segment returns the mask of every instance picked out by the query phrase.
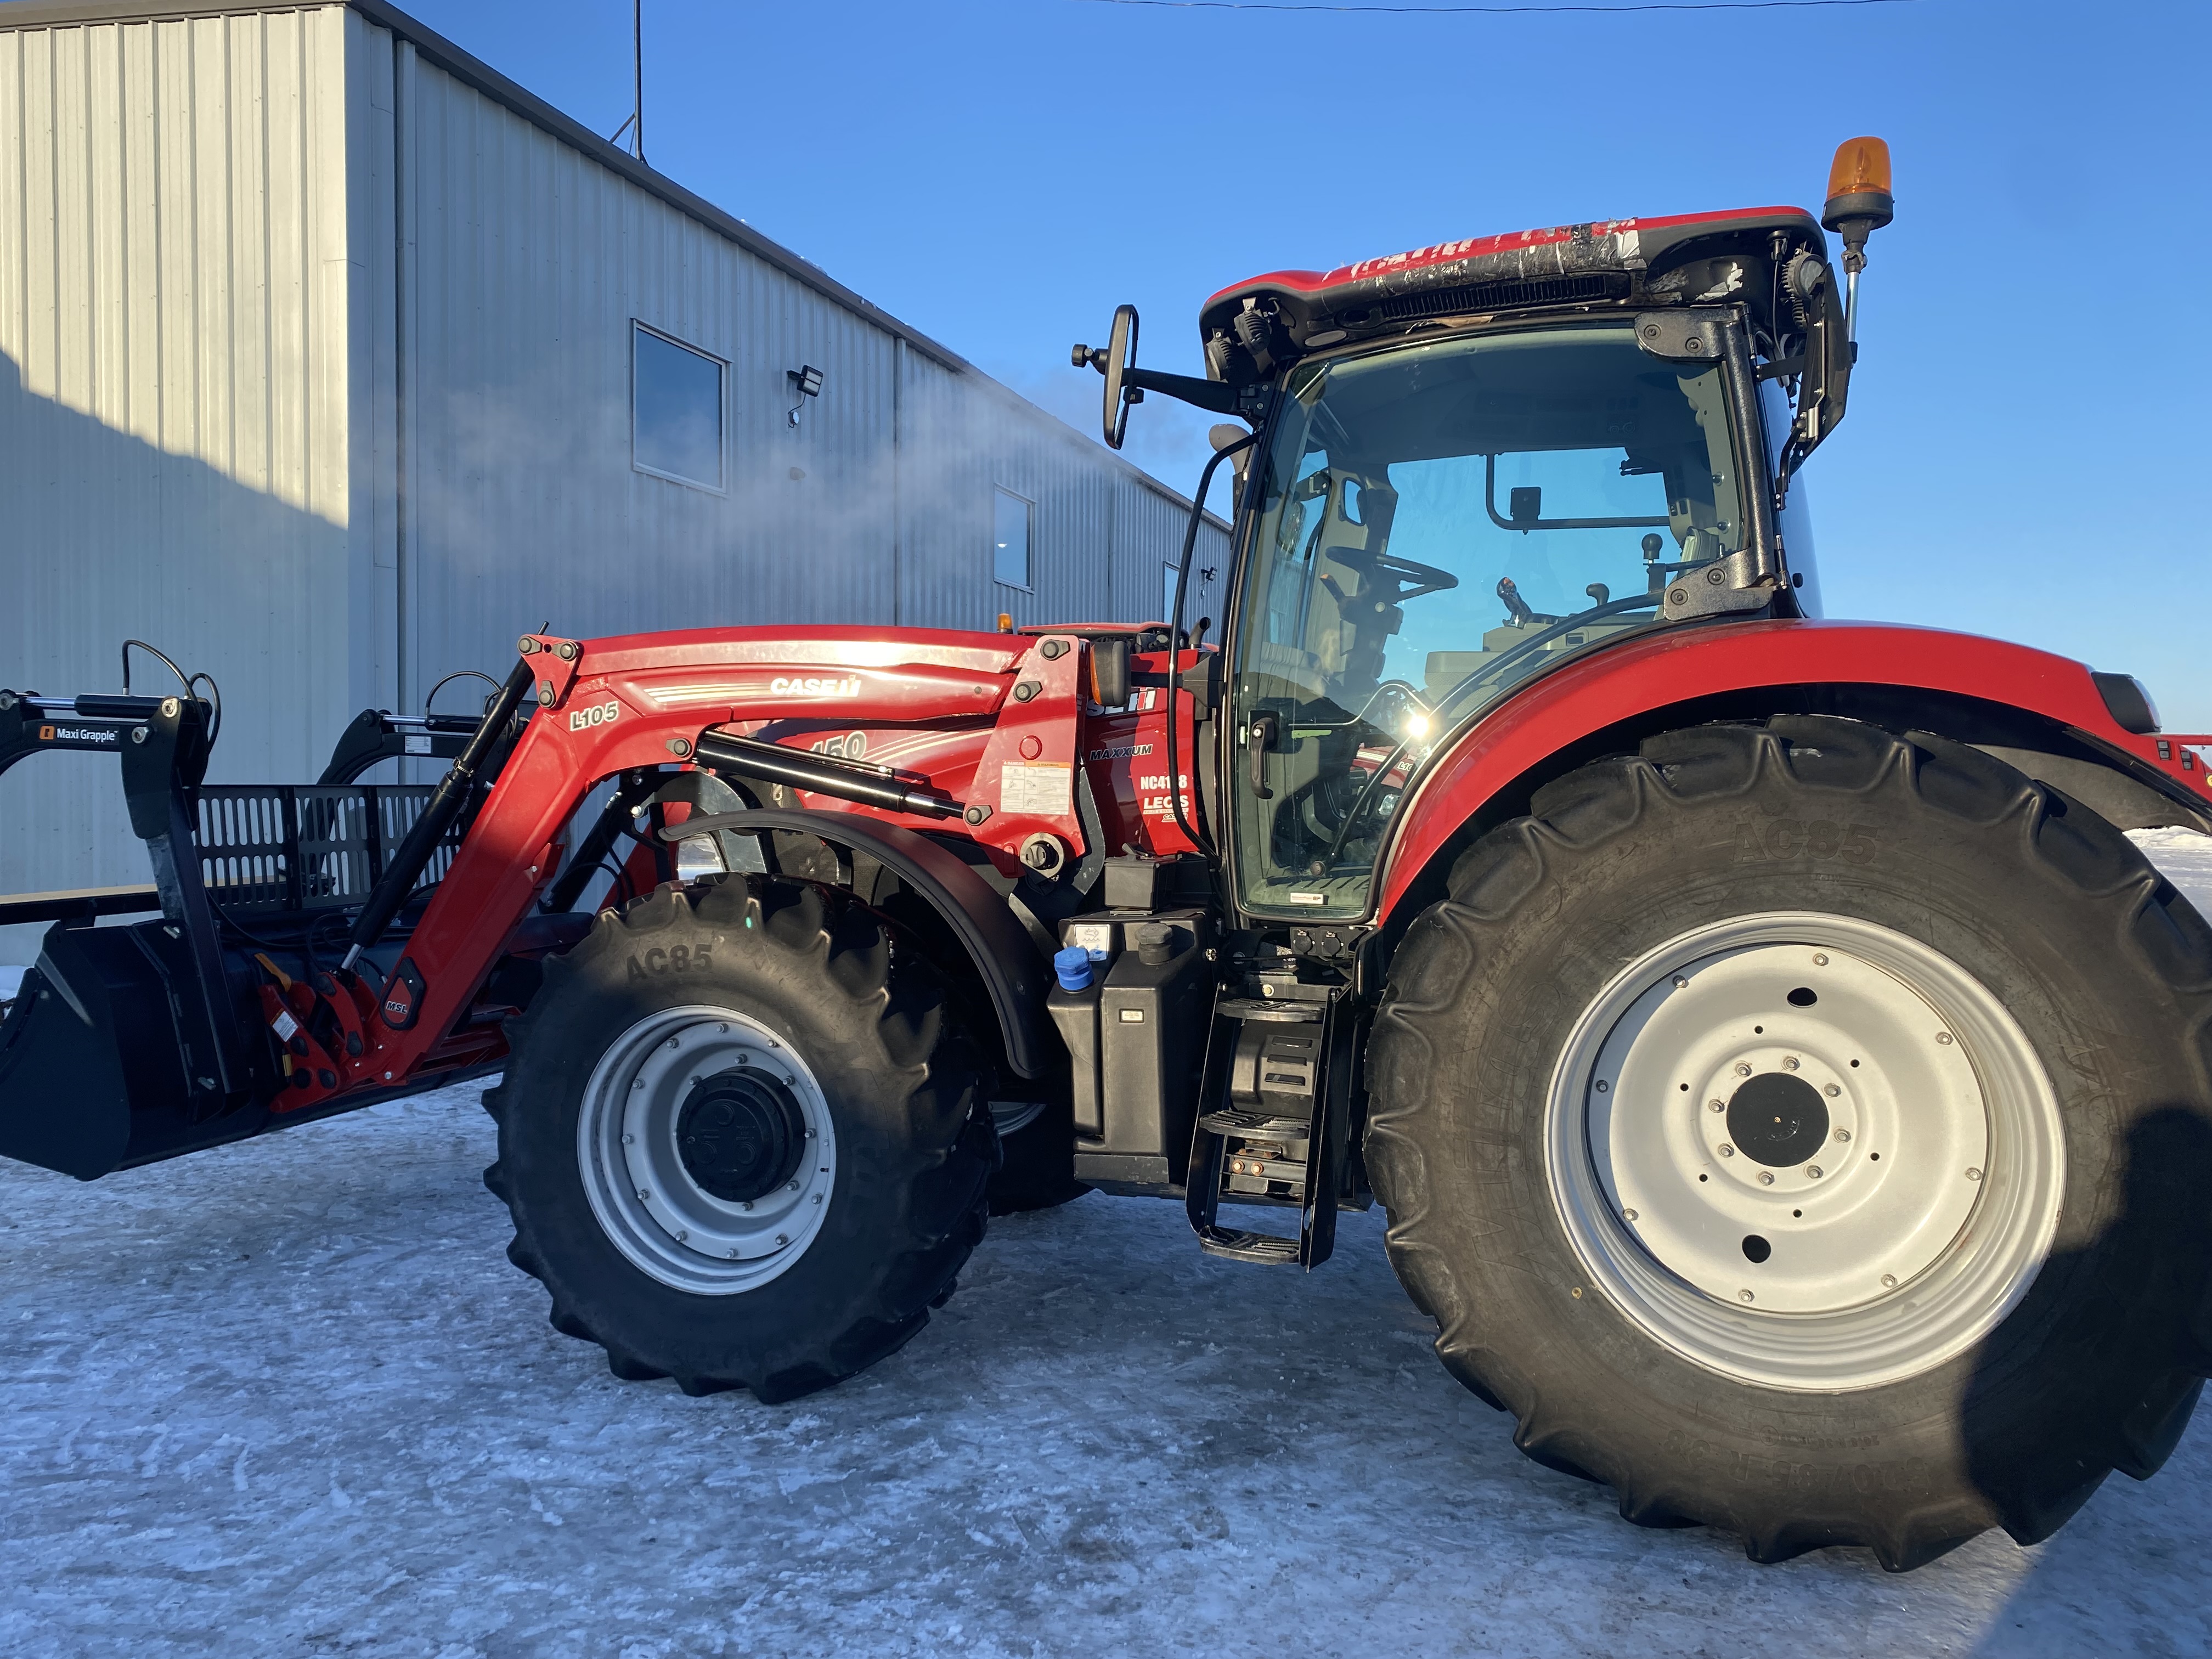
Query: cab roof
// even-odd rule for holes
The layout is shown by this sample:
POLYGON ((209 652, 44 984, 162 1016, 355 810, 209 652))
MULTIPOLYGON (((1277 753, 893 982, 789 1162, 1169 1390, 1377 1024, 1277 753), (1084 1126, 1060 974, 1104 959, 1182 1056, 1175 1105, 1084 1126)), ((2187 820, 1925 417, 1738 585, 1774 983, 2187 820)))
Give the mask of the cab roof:
POLYGON ((1406 330, 1439 317, 1632 301, 1641 305, 1747 299, 1763 316, 1771 301, 1771 269, 1802 250, 1826 255, 1826 239, 1815 218, 1801 208, 1771 206, 1687 215, 1590 222, 1445 242, 1322 271, 1281 270, 1249 279, 1216 293, 1201 307, 1200 329, 1212 364, 1235 349, 1237 314, 1257 307, 1287 333, 1292 356, 1352 337, 1406 330))

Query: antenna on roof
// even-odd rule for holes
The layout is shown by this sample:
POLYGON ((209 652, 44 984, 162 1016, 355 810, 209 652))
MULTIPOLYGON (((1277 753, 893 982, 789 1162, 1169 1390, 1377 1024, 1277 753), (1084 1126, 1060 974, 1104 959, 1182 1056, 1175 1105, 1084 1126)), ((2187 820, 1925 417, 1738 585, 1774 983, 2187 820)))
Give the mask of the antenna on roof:
POLYGON ((633 0, 634 96, 633 112, 609 139, 610 143, 620 143, 625 133, 630 134, 630 152, 642 164, 645 161, 642 143, 642 90, 641 0, 633 0))

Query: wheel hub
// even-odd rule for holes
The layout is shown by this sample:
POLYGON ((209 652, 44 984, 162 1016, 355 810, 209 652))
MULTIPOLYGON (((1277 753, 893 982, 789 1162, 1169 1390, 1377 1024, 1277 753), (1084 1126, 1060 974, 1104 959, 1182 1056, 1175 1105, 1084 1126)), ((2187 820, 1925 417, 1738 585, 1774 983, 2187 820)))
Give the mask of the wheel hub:
POLYGON ((826 1097, 804 1059, 772 1027, 734 1009, 693 1006, 666 1009, 638 1022, 605 1049, 583 1092, 577 1127, 580 1171, 595 1216, 611 1242, 635 1267, 664 1283, 699 1295, 738 1294, 770 1281, 799 1261, 820 1230, 836 1179, 836 1138, 826 1097))
POLYGON ((755 1201, 790 1179, 800 1159, 806 1127, 795 1097, 774 1075, 747 1066, 727 1069, 694 1085, 678 1113, 676 1132, 681 1165, 704 1192, 729 1202, 755 1201))
POLYGON ((1822 1148, 1829 1136, 1830 1117, 1818 1090, 1787 1071, 1753 1075, 1736 1090, 1728 1104, 1725 1119, 1734 1146, 1742 1154, 1771 1169, 1808 1164, 1822 1148))
POLYGON ((1654 950, 1601 991, 1577 1024, 1554 1077, 1547 1138, 1561 1221, 1601 1290, 1659 1340, 1714 1369, 1784 1387, 1853 1388, 1924 1370, 1984 1334, 2026 1292, 2055 1230, 2063 1162, 2056 1098, 2031 1044, 1996 999, 1955 963, 1903 934, 1844 916, 1771 912, 1695 929, 1654 950))

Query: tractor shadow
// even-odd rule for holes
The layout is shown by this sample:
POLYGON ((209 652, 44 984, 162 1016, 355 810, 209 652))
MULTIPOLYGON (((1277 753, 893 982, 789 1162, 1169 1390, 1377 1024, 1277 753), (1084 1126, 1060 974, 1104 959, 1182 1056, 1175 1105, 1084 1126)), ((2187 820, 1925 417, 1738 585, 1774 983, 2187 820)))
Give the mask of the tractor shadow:
MULTIPOLYGON (((2122 1295, 2140 1305, 2189 1310, 2179 1342, 2165 1330, 2122 1333, 2124 1361, 2158 1379, 2131 1402, 2114 1402, 2097 1382, 2111 1336, 2084 1331, 2067 1380, 2075 1392, 2067 1412, 2075 1432, 2038 1467, 2079 1467, 2134 1475, 2133 1480, 2107 1477, 2087 1492, 2029 1490, 2021 1477, 2021 1434, 2003 1401, 2015 1382, 2003 1351, 1985 1350, 1964 1401, 1968 1470, 1984 1496, 2043 1539, 2025 1552, 2030 1570, 1993 1616, 1976 1653, 1995 1655, 2080 1653, 2084 1608, 2136 1611, 2142 1593, 2212 1545, 2200 1498, 2212 1462, 2206 1435, 2186 1436, 2212 1352, 2212 1129, 2193 1111, 2172 1106, 2151 1111, 2127 1134, 2123 1158, 2108 1176, 2121 1194, 2114 1218, 2092 1243, 2053 1255, 2014 1319, 2033 1322, 2039 1309, 2062 1298, 2094 1310, 2122 1295), (2200 1540, 2193 1550, 2175 1542, 2194 1532, 2200 1540)), ((2179 1625, 2161 1620, 2173 1653, 2212 1649, 2212 1625, 2201 1607, 2179 1625)))

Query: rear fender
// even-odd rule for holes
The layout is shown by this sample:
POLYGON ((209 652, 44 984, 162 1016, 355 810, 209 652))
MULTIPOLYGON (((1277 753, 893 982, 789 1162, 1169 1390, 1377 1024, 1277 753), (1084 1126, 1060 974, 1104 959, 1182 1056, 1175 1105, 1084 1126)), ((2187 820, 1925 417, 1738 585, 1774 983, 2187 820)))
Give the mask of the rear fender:
POLYGON ((1804 620, 1719 623, 1656 633, 1603 649, 1544 676, 1477 721, 1435 763, 1397 817, 1381 874, 1378 918, 1387 927, 1405 922, 1435 891, 1430 875, 1476 830, 1522 810, 1536 785, 1603 752, 1620 752, 1655 732, 1715 720, 1795 711, 1853 716, 1901 730, 1916 726, 1978 745, 2130 828, 2170 823, 2212 831, 2212 786, 2207 786, 2207 739, 2136 733, 2120 726, 2085 665, 2031 647, 1967 635, 1899 625, 1804 620))

